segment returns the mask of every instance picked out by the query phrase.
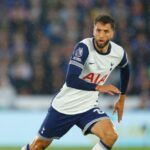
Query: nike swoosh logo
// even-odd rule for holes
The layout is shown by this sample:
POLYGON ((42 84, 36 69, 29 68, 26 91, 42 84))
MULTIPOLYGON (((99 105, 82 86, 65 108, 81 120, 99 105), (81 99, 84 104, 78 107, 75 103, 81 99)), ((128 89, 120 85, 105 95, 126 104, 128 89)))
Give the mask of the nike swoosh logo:
POLYGON ((89 61, 90 66, 91 65, 96 63, 91 63, 89 61))

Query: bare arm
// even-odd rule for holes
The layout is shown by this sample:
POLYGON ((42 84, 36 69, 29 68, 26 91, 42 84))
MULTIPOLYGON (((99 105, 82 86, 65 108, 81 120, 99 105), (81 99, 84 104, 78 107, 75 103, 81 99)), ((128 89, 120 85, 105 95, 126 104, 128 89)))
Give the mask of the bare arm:
POLYGON ((120 122, 122 120, 124 109, 125 100, 126 96, 125 94, 120 94, 118 101, 115 103, 113 111, 113 115, 116 111, 117 112, 118 118, 118 122, 120 122))

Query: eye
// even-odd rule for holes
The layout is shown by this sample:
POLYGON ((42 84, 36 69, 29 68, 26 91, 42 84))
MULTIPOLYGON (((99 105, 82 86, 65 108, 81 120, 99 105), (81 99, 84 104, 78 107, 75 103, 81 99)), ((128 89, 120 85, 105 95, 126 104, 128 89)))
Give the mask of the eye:
POLYGON ((102 30, 98 29, 95 31, 99 32, 102 30))
POLYGON ((108 30, 104 30, 105 33, 109 33, 109 31, 108 30))

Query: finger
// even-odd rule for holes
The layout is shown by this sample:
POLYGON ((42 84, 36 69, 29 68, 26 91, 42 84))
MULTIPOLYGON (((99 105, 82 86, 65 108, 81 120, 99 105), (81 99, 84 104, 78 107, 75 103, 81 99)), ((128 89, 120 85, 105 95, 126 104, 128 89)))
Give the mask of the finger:
POLYGON ((113 88, 114 90, 114 92, 118 94, 121 93, 119 89, 115 87, 113 88))
POLYGON ((114 92, 116 92, 116 94, 120 94, 122 93, 118 90, 114 92))
POLYGON ((116 86, 115 88, 119 93, 120 91, 116 86))
POLYGON ((111 91, 107 91, 106 93, 107 93, 113 96, 115 94, 111 91))
POLYGON ((113 110, 113 116, 115 114, 117 110, 116 109, 115 107, 113 110))
POLYGON ((116 87, 114 85, 110 85, 111 88, 119 92, 121 91, 116 87))
POLYGON ((108 90, 104 90, 106 91, 103 91, 103 93, 108 93, 106 94, 114 95, 113 91, 108 90))
POLYGON ((120 94, 121 93, 118 89, 114 87, 115 88, 110 88, 109 91, 113 92, 115 94, 120 94))
POLYGON ((112 90, 114 91, 113 92, 117 94, 118 94, 122 93, 116 88, 112 90))
POLYGON ((122 119, 120 118, 118 118, 118 123, 120 123, 122 119))
POLYGON ((121 94, 121 92, 119 91, 113 91, 114 94, 121 94))
POLYGON ((118 109, 117 113, 118 117, 118 122, 120 122, 120 113, 118 109))
POLYGON ((122 116, 123 112, 122 111, 118 109, 117 113, 118 111, 118 121, 119 123, 122 119, 122 116))

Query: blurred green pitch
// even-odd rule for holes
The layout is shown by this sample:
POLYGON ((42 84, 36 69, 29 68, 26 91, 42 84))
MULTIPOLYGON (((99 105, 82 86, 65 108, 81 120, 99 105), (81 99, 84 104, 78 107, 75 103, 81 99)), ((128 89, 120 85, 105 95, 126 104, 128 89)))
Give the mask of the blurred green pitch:
MULTIPOLYGON (((55 148, 51 147, 53 148, 49 148, 45 150, 91 150, 91 148, 70 148, 72 147, 68 148, 69 147, 65 148, 55 148)), ((126 147, 128 148, 113 148, 113 150, 150 150, 150 146, 149 148, 140 147, 142 148, 132 148, 126 147)), ((22 148, 18 147, 0 147, 0 150, 19 150, 22 148)))

